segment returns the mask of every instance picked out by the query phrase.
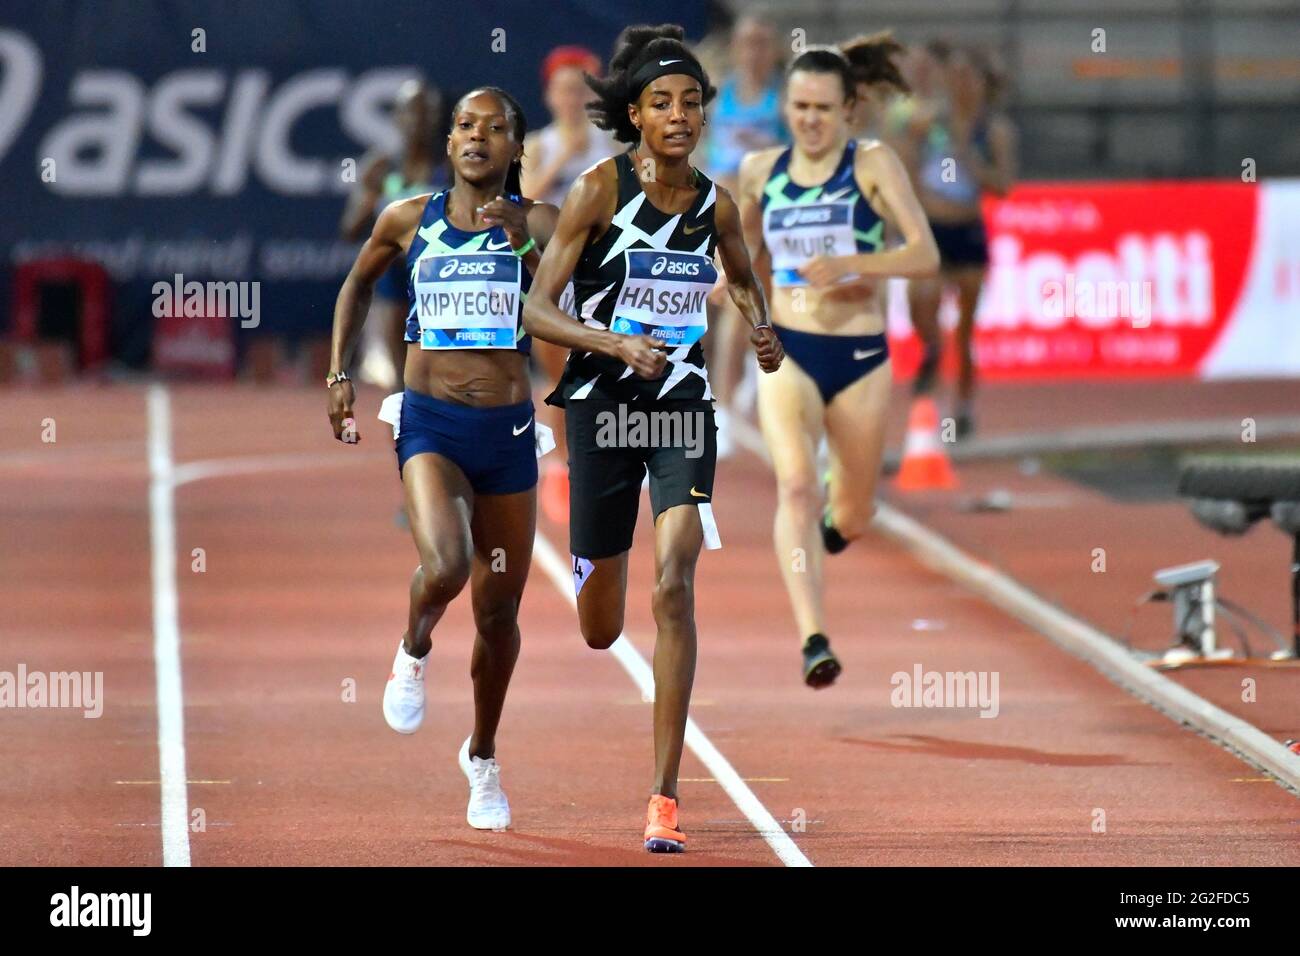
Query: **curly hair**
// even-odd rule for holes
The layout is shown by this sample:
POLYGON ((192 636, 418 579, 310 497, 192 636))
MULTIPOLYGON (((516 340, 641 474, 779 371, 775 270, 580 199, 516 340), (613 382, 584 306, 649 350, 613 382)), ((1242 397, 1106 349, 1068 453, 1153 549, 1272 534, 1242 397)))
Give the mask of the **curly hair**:
POLYGON ((626 107, 638 100, 642 88, 634 88, 633 76, 652 59, 681 59, 690 63, 703 79, 703 102, 706 106, 718 92, 710 82, 706 71, 685 44, 683 28, 672 23, 657 26, 639 25, 627 27, 618 37, 607 75, 601 79, 584 72, 585 81, 598 97, 586 106, 590 121, 600 129, 610 131, 617 141, 630 144, 640 141, 640 132, 632 123, 626 107))

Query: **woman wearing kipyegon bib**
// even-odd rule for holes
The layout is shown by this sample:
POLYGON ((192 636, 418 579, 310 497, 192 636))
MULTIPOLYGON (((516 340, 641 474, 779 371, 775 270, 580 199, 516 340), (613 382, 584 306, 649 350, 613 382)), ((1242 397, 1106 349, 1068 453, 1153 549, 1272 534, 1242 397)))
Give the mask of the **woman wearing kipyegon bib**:
POLYGON ((643 844, 651 852, 678 852, 686 845, 678 820, 676 787, 696 655, 693 589, 696 564, 702 545, 720 546, 711 508, 716 447, 712 400, 700 339, 706 328, 705 298, 717 278, 712 259, 719 252, 733 300, 751 326, 760 367, 769 372, 780 366, 782 348, 766 322, 764 302, 750 267, 734 200, 689 164, 704 123, 703 108, 714 92, 698 61, 683 44, 680 26, 630 27, 622 33, 606 79, 587 78, 599 98, 587 108, 594 122, 634 148, 583 173, 569 193, 525 308, 525 326, 531 334, 572 348, 561 379, 547 403, 564 406, 570 463, 570 537, 581 630, 590 647, 608 648, 621 634, 626 596, 626 576, 642 481, 648 470, 656 540, 654 711, 656 768, 643 844), (602 425, 621 414, 688 416, 703 424, 704 440, 698 454, 682 446, 645 447, 628 439, 611 444, 602 434, 602 425), (571 274, 580 323, 563 313, 556 304, 571 274))
POLYGON ((803 679, 811 687, 828 686, 842 670, 826 635, 822 597, 822 549, 835 554, 865 531, 874 513, 875 484, 880 470, 891 375, 885 331, 884 277, 932 275, 939 264, 934 241, 904 167, 890 148, 876 141, 850 139, 850 121, 857 98, 907 89, 892 59, 902 48, 885 33, 833 47, 810 49, 794 59, 788 71, 784 111, 795 144, 748 154, 740 167, 740 204, 746 237, 755 254, 755 267, 769 291, 774 323, 789 359, 777 373, 759 380, 759 417, 779 483, 774 544, 803 642, 803 679), (824 514, 815 452, 823 433, 827 436, 832 459, 824 514), (886 222, 902 234, 901 246, 885 249, 886 222))
POLYGON ((519 196, 520 159, 527 125, 518 103, 503 90, 485 86, 466 94, 456 106, 446 148, 454 176, 452 188, 395 202, 384 209, 342 287, 335 308, 328 409, 336 438, 351 444, 359 440, 353 419, 353 386, 345 374, 376 283, 394 261, 403 261, 407 284, 405 387, 394 431, 408 518, 421 562, 411 581, 408 624, 398 649, 383 700, 383 714, 394 731, 411 734, 421 725, 425 706, 424 680, 432 632, 450 602, 470 583, 476 632, 472 665, 476 725, 460 750, 459 762, 471 785, 467 821, 477 829, 503 829, 510 824, 509 804, 500 786, 494 739, 519 649, 518 609, 531 561, 535 528, 537 471, 534 420, 527 363, 530 342, 521 325, 522 300, 557 217, 557 209, 519 196))

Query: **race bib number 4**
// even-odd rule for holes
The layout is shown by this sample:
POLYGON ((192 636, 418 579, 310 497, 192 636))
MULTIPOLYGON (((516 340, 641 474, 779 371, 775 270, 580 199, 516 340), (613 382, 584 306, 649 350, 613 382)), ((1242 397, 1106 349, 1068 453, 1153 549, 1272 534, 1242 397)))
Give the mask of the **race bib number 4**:
POLYGON ((707 332, 706 298, 718 278, 711 258, 703 254, 646 250, 627 250, 625 254, 626 277, 614 308, 611 331, 622 334, 646 334, 673 346, 692 345, 707 332))
POLYGON ((513 253, 465 253, 431 255, 420 259, 415 266, 414 299, 420 330, 420 346, 424 349, 490 348, 515 348, 521 293, 521 262, 513 253))
POLYGON ((823 203, 767 209, 764 220, 764 234, 771 256, 773 285, 781 287, 807 285, 797 269, 816 256, 849 256, 857 253, 853 230, 851 205, 847 203, 823 203))

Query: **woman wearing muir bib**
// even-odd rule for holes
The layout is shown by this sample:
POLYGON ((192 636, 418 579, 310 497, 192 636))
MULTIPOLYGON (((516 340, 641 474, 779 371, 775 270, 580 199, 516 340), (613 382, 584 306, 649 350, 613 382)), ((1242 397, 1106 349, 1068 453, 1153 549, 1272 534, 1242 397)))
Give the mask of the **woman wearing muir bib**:
POLYGON ((546 401, 565 408, 570 470, 570 543, 581 630, 589 646, 607 649, 622 633, 628 561, 643 479, 647 474, 655 528, 656 580, 652 602, 656 622, 654 732, 656 765, 643 844, 651 852, 679 852, 686 846, 678 819, 676 786, 695 665, 694 575, 701 546, 721 547, 711 508, 716 448, 712 400, 700 340, 706 329, 706 296, 718 277, 712 260, 716 251, 728 276, 730 296, 753 329, 751 339, 764 372, 779 367, 782 346, 767 324, 762 294, 751 270, 732 197, 692 167, 689 159, 704 126, 704 106, 714 92, 700 64, 684 45, 680 26, 630 27, 621 34, 607 77, 587 81, 600 98, 587 108, 595 124, 634 147, 581 175, 568 195, 524 311, 528 332, 572 349, 559 385, 546 401), (654 417, 677 427, 677 437, 655 443, 636 428, 654 417), (556 306, 571 275, 580 323, 556 306))
POLYGON ((411 581, 408 620, 383 697, 383 716, 395 731, 410 734, 421 725, 425 707, 424 681, 432 631, 450 602, 470 583, 476 633, 471 669, 474 686, 475 726, 459 752, 459 764, 471 783, 467 821, 478 829, 503 829, 510 824, 509 805, 500 785, 494 740, 520 644, 517 613, 530 564, 535 527, 537 468, 533 410, 526 359, 530 344, 519 319, 530 276, 555 225, 557 209, 519 196, 519 171, 526 124, 518 103, 502 90, 484 86, 465 95, 455 107, 447 150, 454 178, 450 189, 395 202, 384 209, 340 291, 335 311, 329 390, 329 415, 336 438, 349 444, 360 440, 353 417, 353 387, 346 372, 376 282, 396 259, 405 262, 409 303, 406 330, 405 391, 387 400, 408 517, 421 562, 411 581))
POLYGON ((803 678, 813 688, 828 686, 842 671, 826 634, 822 596, 822 550, 835 554, 864 533, 874 513, 875 484, 880 470, 891 375, 885 331, 884 277, 931 275, 939 264, 935 244, 903 165, 887 145, 850 138, 850 123, 859 86, 906 88, 891 58, 901 49, 887 34, 857 39, 838 48, 809 49, 793 61, 787 75, 785 116, 795 144, 748 154, 742 165, 740 180, 742 218, 758 271, 769 288, 774 322, 789 359, 777 373, 759 380, 760 422, 778 480, 774 544, 803 642, 803 678), (815 452, 825 433, 832 459, 824 513, 815 452), (887 221, 902 236, 902 244, 886 250, 883 236, 887 221))

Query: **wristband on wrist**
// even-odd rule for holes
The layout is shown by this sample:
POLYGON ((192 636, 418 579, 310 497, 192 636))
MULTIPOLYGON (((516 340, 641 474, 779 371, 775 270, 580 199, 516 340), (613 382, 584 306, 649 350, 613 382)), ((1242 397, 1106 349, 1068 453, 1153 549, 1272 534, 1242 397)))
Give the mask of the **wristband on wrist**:
POLYGON ((511 248, 515 255, 521 258, 536 247, 536 240, 534 237, 530 237, 528 242, 520 248, 516 249, 511 248))
POLYGON ((346 381, 351 381, 349 376, 345 371, 331 372, 326 376, 326 385, 328 389, 339 382, 346 381))

